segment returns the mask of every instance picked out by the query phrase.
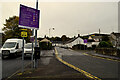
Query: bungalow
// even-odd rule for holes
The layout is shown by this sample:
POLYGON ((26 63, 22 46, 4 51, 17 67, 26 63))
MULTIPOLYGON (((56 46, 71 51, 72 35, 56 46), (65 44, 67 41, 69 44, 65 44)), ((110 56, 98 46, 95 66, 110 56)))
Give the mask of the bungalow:
POLYGON ((80 36, 79 34, 78 37, 76 37, 66 42, 63 46, 66 47, 72 48, 73 46, 79 44, 83 44, 84 46, 84 41, 80 36))
POLYGON ((53 41, 52 44, 52 46, 56 46, 60 47, 64 44, 63 43, 62 41, 53 41))
POLYGON ((90 36, 89 37, 87 41, 87 46, 88 48, 92 48, 94 45, 95 47, 98 46, 99 42, 99 40, 97 41, 90 36))

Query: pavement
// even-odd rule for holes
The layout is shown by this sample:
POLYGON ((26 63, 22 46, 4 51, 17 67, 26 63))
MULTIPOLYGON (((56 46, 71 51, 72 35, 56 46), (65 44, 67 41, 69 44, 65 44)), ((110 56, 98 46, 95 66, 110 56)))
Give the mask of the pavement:
POLYGON ((106 55, 101 54, 97 53, 94 51, 86 51, 86 53, 90 55, 95 56, 106 58, 107 58, 120 61, 120 58, 118 57, 106 55))
POLYGON ((28 65, 28 67, 26 67, 24 73, 18 72, 10 77, 4 80, 43 80, 41 79, 46 80, 50 80, 48 79, 52 80, 50 79, 55 80, 62 80, 64 79, 75 80, 73 79, 78 80, 83 79, 85 80, 90 79, 81 73, 67 66, 62 63, 55 57, 54 50, 43 50, 45 51, 41 51, 41 56, 39 60, 38 61, 38 65, 37 69, 35 69, 31 68, 31 65, 28 65))
POLYGON ((97 53, 93 50, 76 50, 68 49, 71 51, 75 51, 83 53, 86 55, 94 56, 103 58, 116 60, 119 61, 120 61, 120 57, 107 55, 102 54, 98 53, 97 53))

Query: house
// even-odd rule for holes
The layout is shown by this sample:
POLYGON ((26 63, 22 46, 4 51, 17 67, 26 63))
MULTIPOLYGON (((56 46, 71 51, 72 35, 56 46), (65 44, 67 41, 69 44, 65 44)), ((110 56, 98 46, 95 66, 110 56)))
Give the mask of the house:
POLYGON ((105 36, 111 37, 110 36, 109 34, 104 34, 95 33, 88 35, 87 35, 83 37, 88 37, 87 46, 88 48, 94 46, 98 46, 100 41, 102 41, 102 37, 105 36))
POLYGON ((52 46, 55 46, 62 47, 63 43, 62 41, 53 41, 52 44, 52 46))
POLYGON ((80 36, 78 33, 78 37, 74 37, 74 38, 66 42, 66 43, 62 46, 72 48, 73 46, 79 44, 83 44, 84 46, 84 41, 80 36))
POLYGON ((120 46, 120 33, 116 33, 112 32, 110 36, 111 36, 110 40, 113 45, 113 47, 119 48, 120 46))
POLYGON ((102 37, 105 36, 111 37, 110 36, 109 34, 105 34, 93 33, 95 34, 91 34, 92 39, 96 40, 95 41, 95 42, 99 42, 102 41, 102 37))
POLYGON ((92 39, 88 39, 87 42, 87 46, 88 48, 92 47, 92 43, 96 41, 92 39))

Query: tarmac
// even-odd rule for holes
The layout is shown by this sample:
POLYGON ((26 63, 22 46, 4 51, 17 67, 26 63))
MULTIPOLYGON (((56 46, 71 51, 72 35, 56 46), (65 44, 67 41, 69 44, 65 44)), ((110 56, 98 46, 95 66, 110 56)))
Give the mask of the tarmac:
POLYGON ((35 70, 35 68, 31 68, 31 65, 28 65, 25 69, 24 73, 21 73, 20 71, 16 73, 10 77, 4 80, 52 80, 50 79, 55 80, 65 80, 63 79, 67 80, 65 79, 72 80, 86 80, 90 79, 81 73, 65 65, 58 60, 54 54, 54 50, 43 50, 45 51, 41 51, 41 56, 39 60, 38 61, 38 66, 35 70))

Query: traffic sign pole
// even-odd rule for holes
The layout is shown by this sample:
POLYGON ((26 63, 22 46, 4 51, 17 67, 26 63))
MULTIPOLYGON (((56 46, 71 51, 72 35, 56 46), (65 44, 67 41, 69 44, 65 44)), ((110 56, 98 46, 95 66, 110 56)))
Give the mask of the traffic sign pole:
MULTIPOLYGON (((31 60, 32 64, 31 66, 33 69, 34 65, 33 56, 33 47, 34 49, 33 44, 34 40, 33 39, 31 40, 32 42, 32 53, 31 60)), ((32 29, 32 38, 35 38, 34 37, 34 29, 32 29)))
MULTIPOLYGON (((37 30, 35 30, 35 47, 37 47, 37 30)), ((37 63, 37 59, 35 59, 35 67, 36 69, 38 64, 37 63)), ((36 2, 36 8, 38 11, 38 0, 36 2)))
POLYGON ((22 58, 22 74, 24 71, 24 36, 23 38, 23 47, 22 58))
POLYGON ((22 74, 24 71, 24 37, 27 37, 27 29, 20 29, 22 30, 21 35, 22 38, 23 36, 23 44, 22 44, 23 46, 22 49, 23 47, 22 51, 23 49, 22 54, 22 74))

